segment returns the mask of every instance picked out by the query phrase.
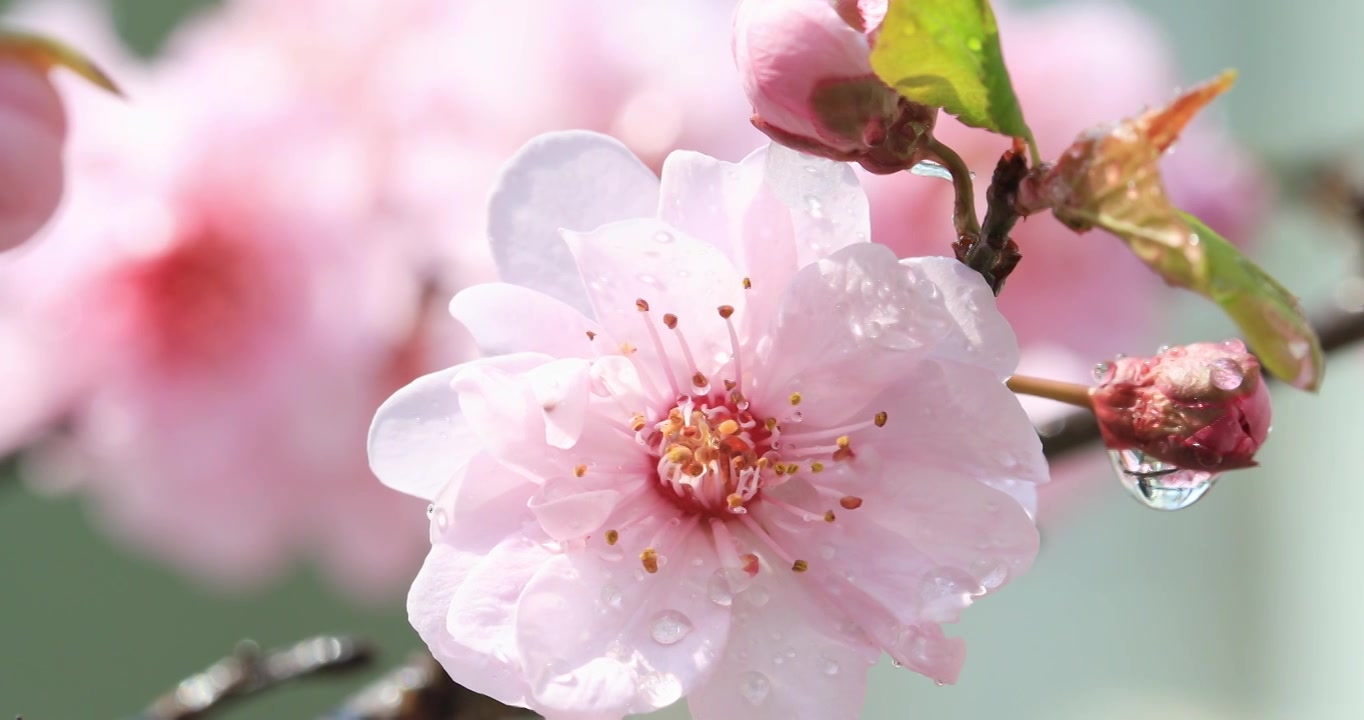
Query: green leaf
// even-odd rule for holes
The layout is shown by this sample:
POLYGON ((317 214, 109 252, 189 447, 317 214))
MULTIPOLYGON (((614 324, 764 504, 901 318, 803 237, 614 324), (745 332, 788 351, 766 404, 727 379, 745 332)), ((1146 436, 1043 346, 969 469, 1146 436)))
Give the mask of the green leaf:
POLYGON ((116 95, 122 94, 113 80, 81 52, 59 41, 39 35, 9 30, 0 30, 0 55, 7 55, 28 63, 45 72, 55 66, 65 67, 99 87, 116 95))
POLYGON ((1297 298, 1261 268, 1247 258, 1233 245, 1189 213, 1179 212, 1180 217, 1190 229, 1197 245, 1201 246, 1205 263, 1203 275, 1192 289, 1212 299, 1238 324, 1251 348, 1270 372, 1299 388, 1317 390, 1324 376, 1324 357, 1319 338, 1304 314, 1297 298))
POLYGON ((877 76, 911 101, 943 109, 968 125, 1027 140, 1035 164, 1041 164, 1035 141, 1025 121, 1002 56, 995 19, 988 0, 891 0, 871 55, 871 65, 877 76))

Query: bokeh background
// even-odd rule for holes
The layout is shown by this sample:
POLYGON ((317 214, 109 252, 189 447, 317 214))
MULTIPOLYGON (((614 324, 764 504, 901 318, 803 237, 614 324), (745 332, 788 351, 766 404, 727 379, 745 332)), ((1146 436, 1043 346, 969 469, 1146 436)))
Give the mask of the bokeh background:
MULTIPOLYGON (((1274 435, 1260 456, 1263 467, 1230 476, 1194 508, 1170 515, 1147 511, 1128 498, 1107 471, 1088 472, 1081 498, 1044 536, 1042 553, 1031 573, 967 613, 957 631, 968 640, 971 655, 958 685, 940 688, 908 671, 877 667, 865 718, 1005 718, 1019 719, 1308 720, 1364 717, 1364 614, 1356 609, 1364 578, 1364 484, 1353 452, 1359 449, 1364 388, 1364 353, 1346 351, 1332 356, 1320 397, 1276 388, 1274 435)), ((118 547, 95 528, 80 501, 40 498, 9 479, 0 479, 0 713, 44 720, 129 716, 180 678, 214 661, 246 636, 273 647, 319 632, 348 632, 374 639, 393 663, 419 645, 399 604, 375 608, 346 603, 306 567, 259 592, 237 595, 212 592, 118 547)), ((1358 247, 1364 238, 1319 211, 1305 191, 1303 167, 1364 150, 1364 94, 1355 69, 1364 65, 1364 5, 1354 0, 1130 0, 1162 26, 1187 77, 1203 77, 1230 65, 1242 71, 1237 88, 1217 105, 1231 129, 1278 173, 1282 195, 1258 235, 1259 254, 1267 268, 1302 295, 1308 308, 1330 308, 1351 298, 1340 290, 1361 270, 1358 247)), ((379 671, 279 690, 222 714, 226 718, 297 718, 318 716, 379 671)), ((125 39, 142 54, 153 54, 166 32, 209 0, 124 0, 109 3, 125 39)), ((1230 326, 1199 303, 1178 298, 1164 303, 1171 342, 1229 335, 1230 326)), ((1117 297, 1082 302, 1126 302, 1117 297)))

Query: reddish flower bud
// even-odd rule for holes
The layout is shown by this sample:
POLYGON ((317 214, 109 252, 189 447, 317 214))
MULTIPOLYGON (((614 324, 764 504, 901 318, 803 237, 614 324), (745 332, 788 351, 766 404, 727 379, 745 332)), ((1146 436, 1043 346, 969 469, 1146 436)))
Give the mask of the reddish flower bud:
POLYGON ((735 14, 734 52, 746 94, 754 106, 753 124, 778 143, 803 152, 842 161, 857 161, 872 172, 888 173, 909 168, 922 159, 922 147, 930 137, 937 110, 909 102, 875 76, 870 65, 871 38, 885 13, 885 3, 871 0, 744 0, 735 14))
POLYGON ((1124 358, 1101 365, 1101 383, 1089 392, 1105 442, 1113 450, 1136 449, 1155 459, 1183 468, 1215 472, 1255 466, 1253 456, 1268 435, 1271 416, 1270 396, 1262 380, 1259 361, 1237 339, 1221 343, 1201 343, 1172 348, 1150 358, 1124 358))

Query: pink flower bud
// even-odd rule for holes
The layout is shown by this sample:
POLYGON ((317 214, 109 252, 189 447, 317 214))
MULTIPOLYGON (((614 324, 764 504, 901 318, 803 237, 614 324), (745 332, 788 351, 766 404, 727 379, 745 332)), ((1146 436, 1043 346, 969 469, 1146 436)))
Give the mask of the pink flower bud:
POLYGON ((62 196, 63 180, 62 154, 66 133, 66 118, 60 99, 43 71, 25 62, 5 59, 0 61, 0 251, 16 246, 36 233, 54 213, 62 196))
POLYGON ((858 161, 871 172, 888 173, 907 168, 920 161, 921 139, 929 137, 936 115, 936 110, 910 103, 876 77, 870 66, 871 37, 885 13, 884 0, 743 0, 735 15, 734 53, 745 91, 754 108, 753 124, 777 143, 811 154, 842 161, 858 161))
POLYGON ((1114 450, 1135 449, 1164 462, 1184 468, 1215 472, 1255 466, 1253 456, 1268 435, 1271 416, 1270 397, 1261 377, 1260 364, 1238 339, 1220 343, 1200 343, 1172 348, 1152 358, 1124 358, 1102 365, 1104 379, 1089 393, 1106 444, 1114 450))

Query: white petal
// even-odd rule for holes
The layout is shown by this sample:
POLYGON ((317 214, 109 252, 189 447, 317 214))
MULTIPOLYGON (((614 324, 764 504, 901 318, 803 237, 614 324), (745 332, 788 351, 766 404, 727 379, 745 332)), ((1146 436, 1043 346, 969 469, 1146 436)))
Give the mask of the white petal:
POLYGON ((546 294, 518 285, 507 283, 491 283, 472 286, 458 293, 450 303, 450 313, 469 330, 481 350, 487 355, 517 352, 539 352, 558 357, 591 357, 593 352, 587 332, 601 333, 600 326, 576 309, 546 294))
POLYGON ((396 490, 428 500, 434 499, 446 484, 477 450, 477 439, 468 428, 460 411, 458 393, 450 386, 461 365, 420 377, 398 391, 380 406, 370 427, 368 442, 370 467, 382 483, 396 490))
POLYGON ((907 258, 901 262, 920 289, 930 294, 936 290, 954 320, 953 328, 940 340, 936 355, 987 367, 1002 379, 1013 373, 1018 364, 1019 354, 1017 340, 1011 326, 999 311, 993 293, 980 275, 955 259, 940 257, 907 258))
POLYGON ((583 285, 559 230, 589 231, 607 223, 625 219, 655 216, 658 199, 658 179, 623 144, 605 135, 582 131, 568 131, 545 134, 529 142, 507 164, 491 197, 488 230, 492 250, 502 280, 539 290, 589 315, 591 311, 583 285))

